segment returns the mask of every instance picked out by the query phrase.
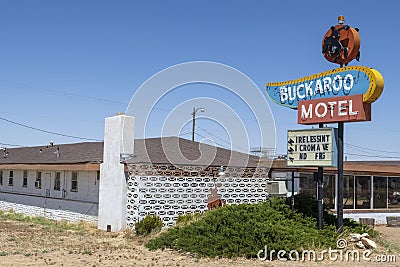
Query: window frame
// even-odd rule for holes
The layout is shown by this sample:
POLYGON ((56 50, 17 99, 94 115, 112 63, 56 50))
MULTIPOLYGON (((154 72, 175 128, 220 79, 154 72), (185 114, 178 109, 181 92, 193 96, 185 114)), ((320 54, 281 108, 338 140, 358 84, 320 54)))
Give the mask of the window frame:
POLYGON ((23 170, 23 176, 22 187, 27 187, 28 185, 28 172, 27 170, 23 170))
POLYGON ((15 171, 11 170, 10 169, 9 174, 8 186, 11 186, 12 188, 13 184, 14 176, 14 172, 15 171))
POLYGON ((61 189, 61 173, 60 171, 56 171, 55 174, 54 185, 53 190, 56 191, 60 191, 61 189))
POLYGON ((78 172, 76 171, 72 171, 71 174, 71 190, 69 191, 74 192, 78 192, 78 172))
POLYGON ((37 171, 36 173, 35 186, 36 189, 41 189, 42 181, 42 173, 41 171, 37 171), (38 183, 39 185, 39 186, 37 185, 38 183))

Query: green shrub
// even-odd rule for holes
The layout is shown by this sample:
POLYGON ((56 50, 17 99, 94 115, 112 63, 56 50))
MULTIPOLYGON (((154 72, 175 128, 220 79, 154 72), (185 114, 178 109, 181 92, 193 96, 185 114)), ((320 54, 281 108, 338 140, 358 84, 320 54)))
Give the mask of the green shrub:
POLYGON ((188 213, 184 215, 178 215, 176 222, 177 225, 185 225, 191 222, 196 220, 196 219, 200 218, 201 214, 200 213, 190 214, 192 213, 188 213))
MULTIPOLYGON (((312 217, 318 220, 318 202, 314 197, 304 194, 299 194, 294 196, 295 200, 295 205, 294 206, 296 211, 303 214, 308 217, 312 217)), ((325 204, 323 206, 323 219, 324 225, 335 225, 336 221, 336 216, 329 212, 325 204)), ((290 206, 291 206, 291 198, 287 198, 286 200, 286 204, 290 206)))
MULTIPOLYGON (((304 194, 295 195, 295 203, 294 207, 297 212, 309 217, 315 218, 315 220, 318 220, 318 201, 314 197, 304 194)), ((379 236, 379 233, 375 231, 371 228, 367 226, 359 224, 359 223, 353 220, 348 218, 344 218, 343 223, 344 227, 343 229, 345 234, 352 232, 362 233, 367 232, 370 236, 375 237, 379 236)), ((333 213, 329 211, 325 204, 323 207, 323 222, 324 226, 336 226, 337 222, 337 217, 333 213)), ((285 203, 291 207, 291 198, 287 198, 285 203)))
POLYGON ((300 251, 317 247, 335 246, 337 236, 333 226, 329 227, 322 231, 318 231, 315 226, 316 222, 314 218, 306 217, 299 213, 291 211, 284 199, 273 199, 265 203, 232 205, 223 207, 205 213, 200 219, 183 226, 179 226, 169 229, 158 237, 151 240, 145 245, 151 250, 168 247, 174 249, 187 251, 202 256, 246 257, 250 258, 256 256, 258 251, 268 244, 268 250, 279 250, 283 249, 289 251, 293 249, 300 251))
POLYGON ((146 235, 151 233, 152 232, 158 231, 162 229, 163 225, 163 223, 160 217, 156 216, 146 215, 146 217, 141 221, 135 224, 135 230, 137 235, 146 235))
MULTIPOLYGON (((304 250, 323 248, 336 248, 336 242, 339 237, 334 224, 335 215, 327 213, 327 222, 322 230, 317 230, 317 222, 314 209, 314 200, 308 199, 305 205, 297 211, 292 211, 284 198, 274 198, 264 203, 250 204, 230 205, 206 212, 196 220, 190 220, 181 215, 180 222, 191 221, 186 224, 179 224, 175 227, 170 228, 159 236, 148 241, 145 246, 151 250, 169 248, 192 253, 198 256, 214 257, 219 256, 231 258, 236 257, 252 258, 257 256, 257 252, 267 245, 268 251, 277 250, 284 250, 288 252, 294 250, 300 252, 304 250)), ((346 232, 361 233, 365 231, 358 223, 349 221, 344 229, 346 232)))

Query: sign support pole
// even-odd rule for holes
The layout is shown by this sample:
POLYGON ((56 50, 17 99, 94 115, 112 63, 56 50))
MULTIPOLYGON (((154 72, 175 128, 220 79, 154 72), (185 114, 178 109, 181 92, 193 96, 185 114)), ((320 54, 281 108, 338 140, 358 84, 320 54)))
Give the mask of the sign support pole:
POLYGON ((339 121, 338 126, 338 178, 337 176, 338 181, 337 202, 337 229, 338 233, 342 233, 343 229, 343 189, 344 185, 343 170, 343 151, 344 127, 344 123, 339 121))
MULTIPOLYGON (((318 191, 317 189, 318 208, 318 230, 322 230, 323 228, 323 194, 324 196, 323 187, 323 167, 318 167, 318 172, 317 181, 318 187, 317 185, 318 191)), ((319 123, 319 128, 323 128, 323 123, 319 123)))
POLYGON ((291 197, 291 207, 293 211, 295 210, 295 206, 294 191, 294 171, 292 171, 291 176, 292 174, 291 181, 292 182, 291 189, 292 192, 291 197))

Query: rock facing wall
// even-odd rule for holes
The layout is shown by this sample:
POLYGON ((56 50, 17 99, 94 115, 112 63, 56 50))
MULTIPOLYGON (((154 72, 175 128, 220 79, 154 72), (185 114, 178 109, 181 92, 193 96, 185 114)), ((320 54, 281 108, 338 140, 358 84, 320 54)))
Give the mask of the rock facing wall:
POLYGON ((49 219, 56 220, 64 220, 72 222, 77 222, 82 221, 94 223, 97 223, 97 216, 87 215, 69 211, 61 210, 49 209, 41 208, 36 206, 32 206, 2 201, 0 201, 0 210, 4 210, 6 211, 13 210, 14 212, 19 213, 30 216, 41 216, 49 219))

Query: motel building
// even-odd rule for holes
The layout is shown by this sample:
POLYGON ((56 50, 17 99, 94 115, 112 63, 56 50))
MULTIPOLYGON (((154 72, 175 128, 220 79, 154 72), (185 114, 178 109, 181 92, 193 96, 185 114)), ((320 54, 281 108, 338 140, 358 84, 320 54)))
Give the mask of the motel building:
MULTIPOLYGON (((400 216, 400 161, 344 161, 344 179, 343 198, 344 218, 352 218, 357 221, 361 218, 374 218, 376 224, 387 224, 386 217, 396 216, 400 216)), ((285 159, 274 160, 271 170, 276 181, 284 181, 287 189, 291 190, 292 186, 292 173, 294 176, 295 194, 302 193, 317 197, 317 167, 288 167, 285 159)), ((336 212, 337 180, 337 168, 325 167, 324 172, 323 186, 324 194, 323 202, 331 211, 336 212)), ((287 194, 291 196, 291 191, 287 194)))
MULTIPOLYGON (((219 198, 228 205, 243 203, 255 203, 265 201, 274 196, 291 196, 292 176, 294 176, 294 194, 303 193, 317 197, 316 175, 317 167, 289 167, 285 159, 268 159, 241 153, 176 137, 151 138, 134 140, 134 118, 126 115, 117 115, 105 119, 105 129, 104 142, 89 142, 69 144, 3 149, 0 161, 0 209, 9 210, 30 215, 44 216, 50 219, 76 221, 87 221, 99 224, 98 228, 107 231, 119 231, 132 226, 148 214, 160 216, 165 225, 174 225, 177 217, 187 213, 203 212, 207 210, 210 197, 211 189, 216 190, 219 198)), ((344 162, 344 216, 357 220, 361 218, 375 218, 375 224, 385 224, 387 216, 400 216, 400 161, 349 162, 344 162)), ((334 213, 336 208, 337 172, 334 168, 325 167, 324 172, 324 202, 334 213)))

